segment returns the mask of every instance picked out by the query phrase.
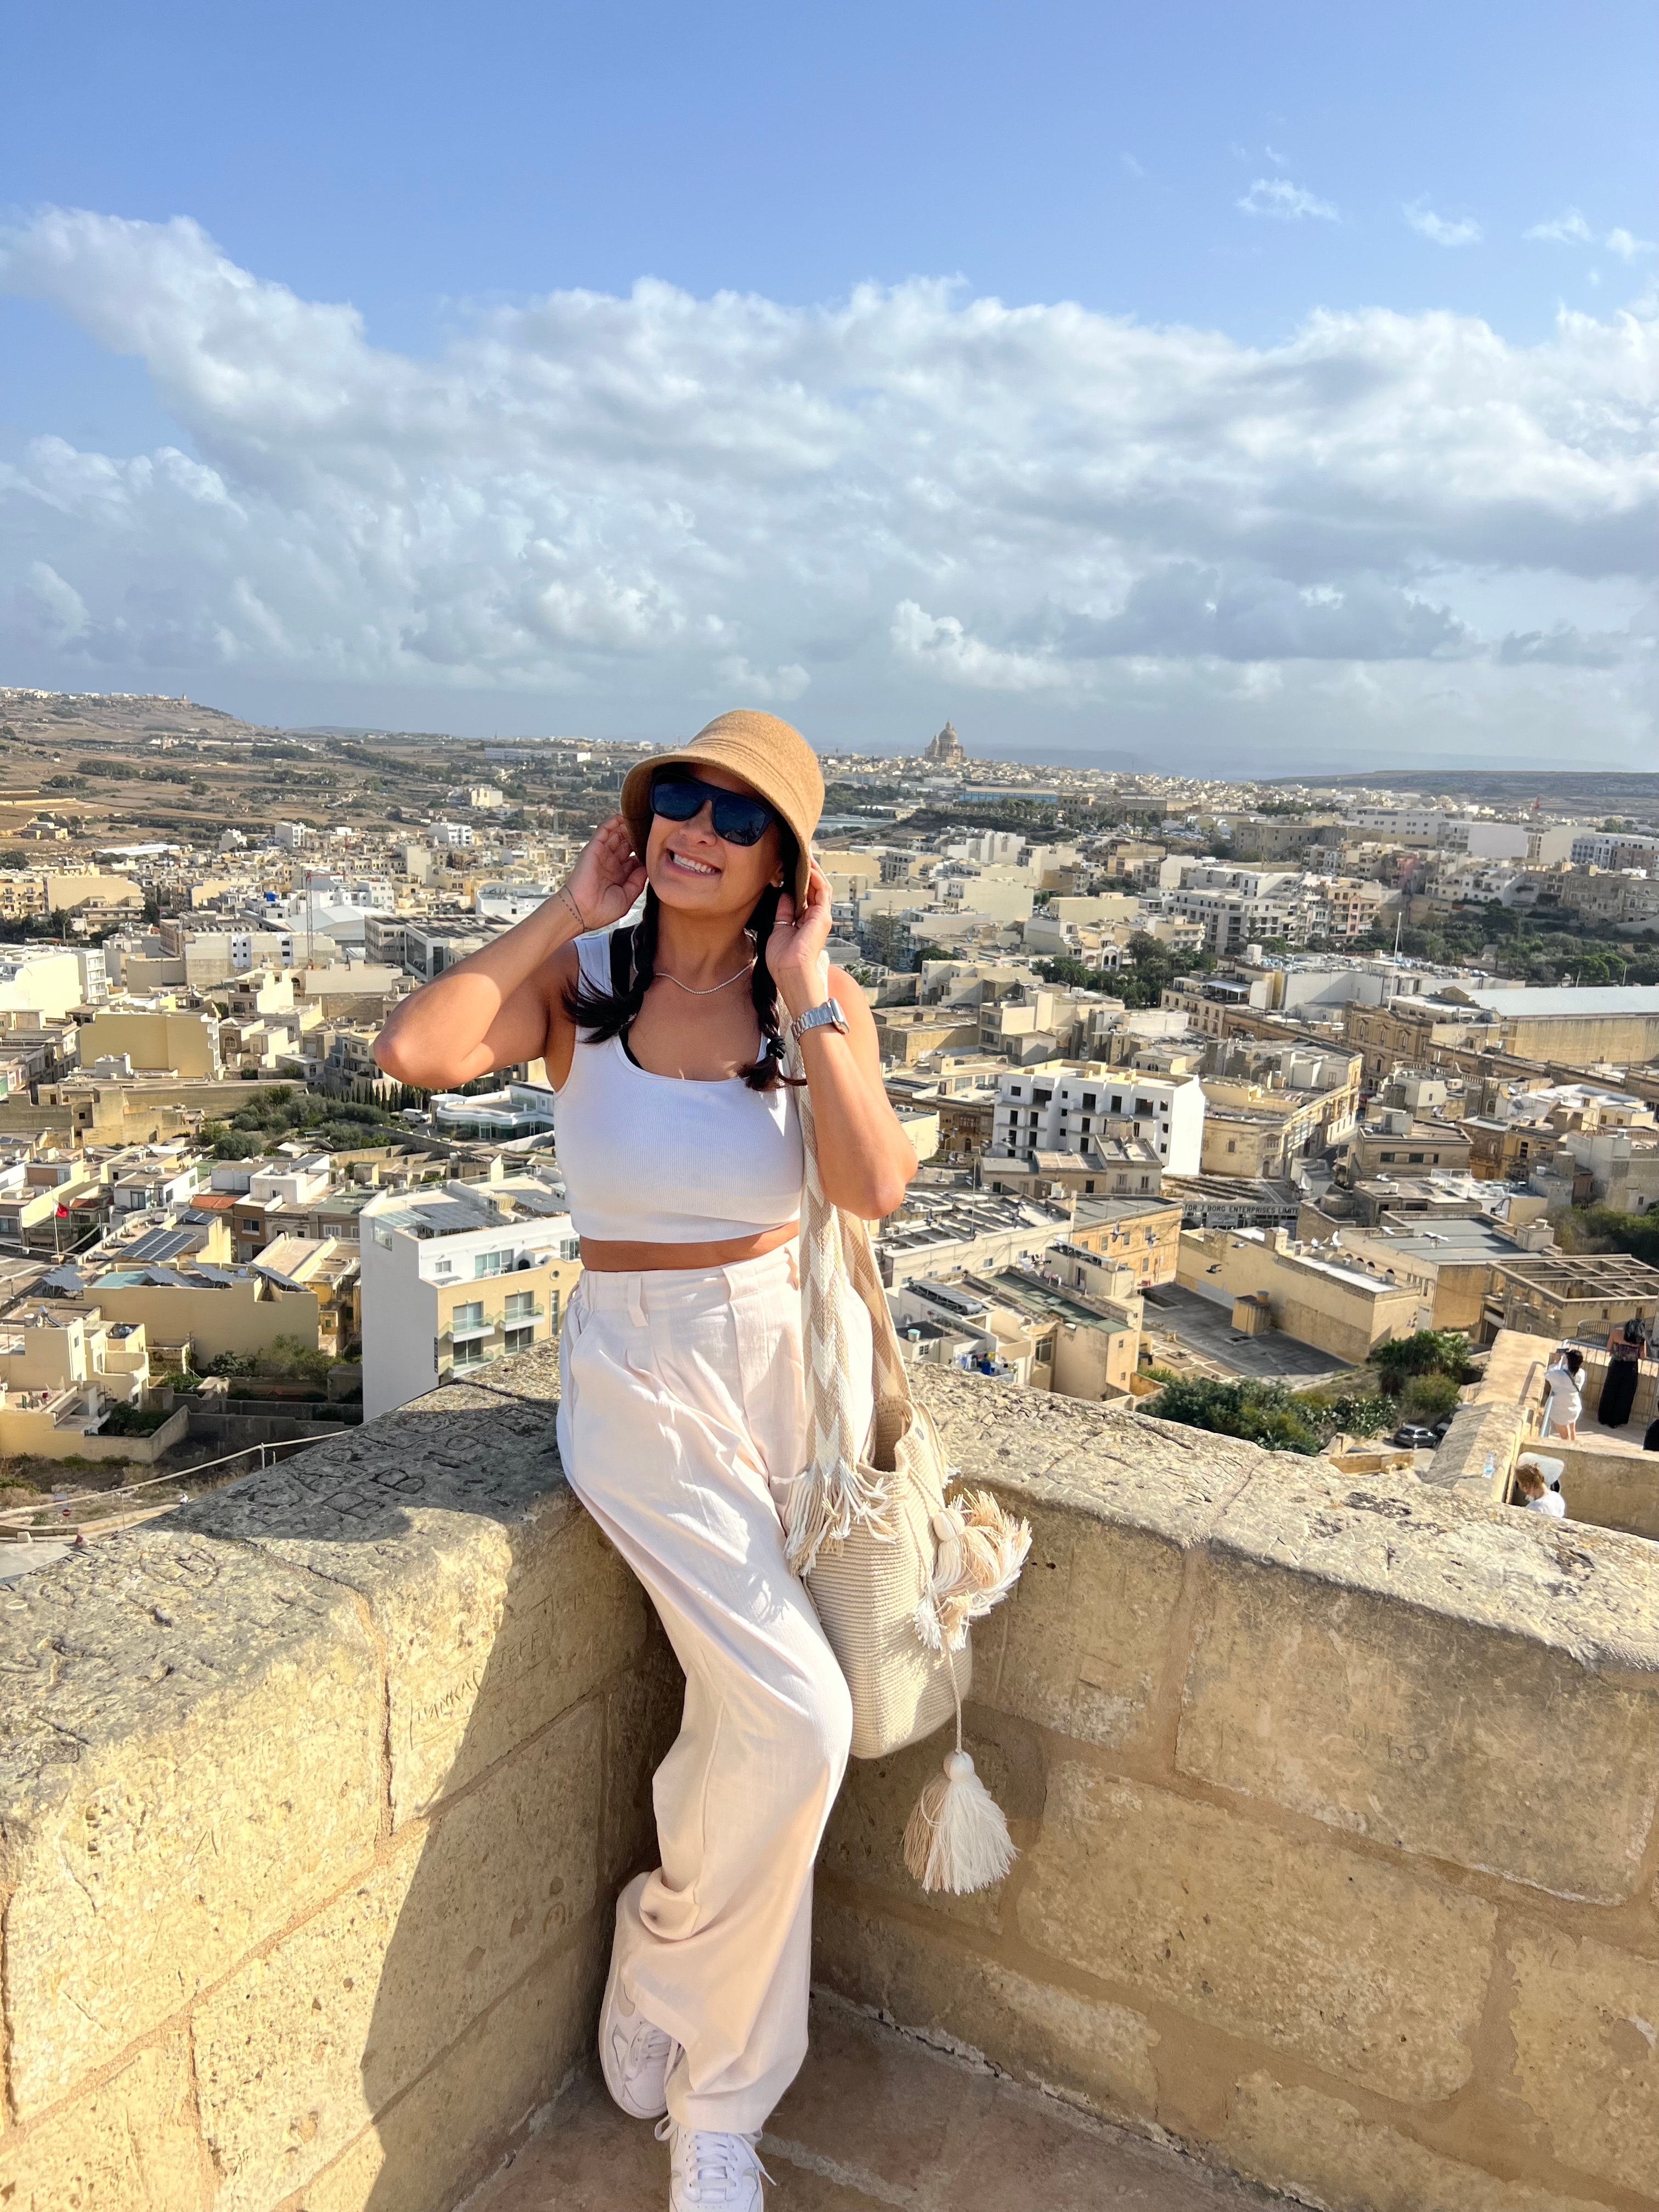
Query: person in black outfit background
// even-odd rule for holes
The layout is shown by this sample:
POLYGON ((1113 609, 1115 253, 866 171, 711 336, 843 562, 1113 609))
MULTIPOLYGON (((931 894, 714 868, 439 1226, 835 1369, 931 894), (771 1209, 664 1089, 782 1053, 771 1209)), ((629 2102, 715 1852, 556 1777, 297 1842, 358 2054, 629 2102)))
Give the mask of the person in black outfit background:
POLYGON ((1601 1426, 1620 1428, 1631 1418, 1639 1374, 1639 1363, 1647 1346, 1647 1329, 1640 1318, 1635 1316, 1611 1332, 1607 1340, 1609 1362, 1595 1415, 1601 1426))

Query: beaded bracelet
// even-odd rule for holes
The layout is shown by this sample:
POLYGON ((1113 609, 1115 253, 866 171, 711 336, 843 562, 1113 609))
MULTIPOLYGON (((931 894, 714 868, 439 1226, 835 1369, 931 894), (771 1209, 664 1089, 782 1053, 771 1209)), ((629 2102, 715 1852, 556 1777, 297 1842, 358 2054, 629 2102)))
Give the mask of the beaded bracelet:
POLYGON ((582 915, 580 907, 568 884, 562 884, 559 889, 559 894, 568 904, 578 923, 579 929, 586 933, 587 926, 582 915))

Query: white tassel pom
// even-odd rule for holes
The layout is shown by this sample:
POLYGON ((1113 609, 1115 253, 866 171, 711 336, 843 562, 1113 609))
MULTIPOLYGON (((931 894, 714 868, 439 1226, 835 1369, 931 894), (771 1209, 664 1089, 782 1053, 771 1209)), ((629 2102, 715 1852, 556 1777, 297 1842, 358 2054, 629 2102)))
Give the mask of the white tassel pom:
POLYGON ((1031 1542, 1030 1525, 1005 1513, 988 1492, 982 1491, 951 1501, 931 1517, 937 1548, 933 1571, 912 1617, 916 1634, 926 1648, 937 1654, 962 1649, 971 1621, 983 1618, 1011 1590, 1024 1564, 1031 1542))
POLYGON ((906 1865, 926 1891, 941 1890, 961 1895, 988 1887, 1006 1876, 1016 1855, 1003 1813, 977 1777, 971 1756, 958 1747, 945 1758, 942 1774, 927 1784, 908 1822, 903 1845, 906 1865))

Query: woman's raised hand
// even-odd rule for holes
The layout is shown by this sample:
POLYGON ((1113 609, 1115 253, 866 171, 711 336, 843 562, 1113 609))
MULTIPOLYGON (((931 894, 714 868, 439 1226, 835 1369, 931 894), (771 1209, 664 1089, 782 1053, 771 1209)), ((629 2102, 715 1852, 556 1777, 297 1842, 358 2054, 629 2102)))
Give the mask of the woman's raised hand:
POLYGON ((635 851, 624 818, 619 812, 600 825, 580 854, 566 882, 588 928, 605 927, 626 914, 646 887, 647 871, 635 851))
POLYGON ((824 949, 831 929, 832 907, 830 885, 816 860, 811 864, 806 900, 798 915, 792 893, 787 890, 779 897, 775 922, 766 944, 766 963, 791 1014, 795 1016, 823 1001, 828 991, 828 961, 824 949))

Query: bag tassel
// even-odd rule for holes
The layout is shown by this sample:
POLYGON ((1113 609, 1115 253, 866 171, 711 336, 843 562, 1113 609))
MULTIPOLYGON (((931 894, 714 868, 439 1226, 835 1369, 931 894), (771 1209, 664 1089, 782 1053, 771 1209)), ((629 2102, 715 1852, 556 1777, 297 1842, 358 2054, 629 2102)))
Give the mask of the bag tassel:
MULTIPOLYGON (((961 1692, 954 1663, 950 1666, 956 1721, 956 1745, 944 1761, 942 1772, 927 1783, 907 1823, 902 1846, 906 1866, 925 1890, 965 1894, 992 1886, 1006 1877, 1017 1854, 1002 1811, 978 1777, 973 1760, 963 1747, 961 1692)), ((981 1491, 948 1505, 932 1522, 939 1543, 929 1592, 916 1610, 917 1632, 936 1650, 956 1651, 966 1642, 969 1620, 985 1614, 1012 1586, 1026 1559, 1031 1540, 1029 1525, 1006 1514, 988 1492, 981 1491)))
POLYGON ((857 1462, 840 1457, 826 1473, 815 1467, 804 1469, 790 1485, 786 1509, 786 1559, 791 1571, 803 1577, 811 1571, 823 1545, 844 1541, 855 1523, 866 1525, 878 1538, 892 1539, 888 1485, 866 1480, 857 1462))
POLYGON ((906 1866, 925 1890, 965 1894, 992 1886, 1006 1875, 1017 1854, 1003 1813, 977 1776, 972 1758, 962 1747, 960 1704, 958 1699, 956 1747, 944 1761, 943 1772, 927 1783, 908 1822, 902 1844, 906 1866))
POLYGON ((1029 1553, 1031 1539, 1029 1524, 1006 1513, 990 1492, 981 1490, 950 1502, 931 1523, 938 1545, 933 1572, 914 1616, 916 1632, 926 1648, 936 1653, 960 1650, 972 1620, 982 1618, 1013 1588, 1029 1553))

